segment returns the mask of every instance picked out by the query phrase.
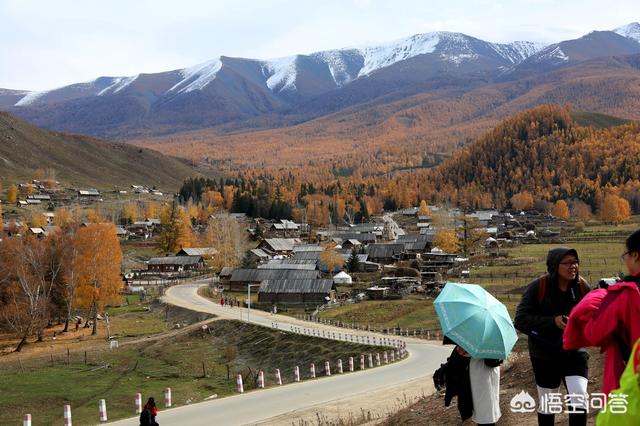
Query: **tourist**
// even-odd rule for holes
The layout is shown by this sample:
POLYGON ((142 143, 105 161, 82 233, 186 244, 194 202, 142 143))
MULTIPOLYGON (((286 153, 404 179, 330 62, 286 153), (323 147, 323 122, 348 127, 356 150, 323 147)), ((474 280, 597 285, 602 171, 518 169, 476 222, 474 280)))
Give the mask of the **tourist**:
POLYGON ((538 425, 555 425, 555 417, 549 403, 553 394, 557 394, 563 381, 570 397, 571 410, 569 416, 570 426, 586 425, 587 415, 588 354, 585 349, 565 350, 563 346, 563 332, 566 326, 567 318, 571 311, 590 290, 588 283, 579 274, 579 260, 577 251, 569 248, 557 248, 549 251, 546 262, 547 274, 531 282, 527 287, 517 308, 514 324, 517 329, 528 335, 529 354, 538 391, 538 425))
POLYGON ((607 395, 620 385, 619 381, 631 353, 632 346, 640 337, 640 230, 637 230, 627 238, 624 251, 621 256, 629 274, 618 282, 603 289, 595 290, 582 300, 570 315, 568 325, 564 337, 564 347, 570 349, 580 346, 593 346, 600 347, 605 354, 605 362, 602 391, 607 395))

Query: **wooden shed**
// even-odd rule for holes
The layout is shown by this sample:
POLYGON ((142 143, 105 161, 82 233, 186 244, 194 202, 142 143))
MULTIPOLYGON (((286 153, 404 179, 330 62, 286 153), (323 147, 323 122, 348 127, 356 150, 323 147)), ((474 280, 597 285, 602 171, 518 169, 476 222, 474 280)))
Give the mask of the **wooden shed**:
POLYGON ((258 295, 258 299, 259 303, 270 304, 293 304, 318 305, 326 303, 329 300, 335 299, 335 285, 331 279, 279 279, 274 280, 266 280, 261 283, 258 295))

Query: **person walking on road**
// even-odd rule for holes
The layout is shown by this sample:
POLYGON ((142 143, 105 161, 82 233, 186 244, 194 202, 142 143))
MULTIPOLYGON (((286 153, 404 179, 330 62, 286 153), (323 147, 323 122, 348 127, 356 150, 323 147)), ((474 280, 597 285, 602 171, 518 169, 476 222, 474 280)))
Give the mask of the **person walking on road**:
POLYGON ((528 347, 538 392, 538 422, 540 426, 555 425, 555 418, 550 402, 563 382, 570 397, 571 410, 569 416, 569 426, 579 426, 586 425, 587 415, 588 354, 585 349, 565 350, 563 346, 563 332, 567 324, 567 318, 571 311, 590 290, 589 284, 579 274, 579 260, 577 250, 569 248, 557 248, 549 251, 547 258, 547 274, 531 282, 527 287, 517 308, 514 324, 517 329, 528 335, 528 347))
POLYGON ((140 416, 140 426, 160 426, 156 421, 156 419, 158 412, 154 398, 150 397, 143 410, 140 416))

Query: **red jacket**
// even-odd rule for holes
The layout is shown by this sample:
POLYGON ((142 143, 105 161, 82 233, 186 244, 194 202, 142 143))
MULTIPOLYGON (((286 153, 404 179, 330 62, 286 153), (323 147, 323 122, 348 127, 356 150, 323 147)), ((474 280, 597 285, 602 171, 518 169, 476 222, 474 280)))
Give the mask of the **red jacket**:
POLYGON ((603 379, 603 392, 607 394, 619 387, 619 380, 627 360, 623 359, 620 348, 620 340, 630 347, 640 336, 640 292, 637 284, 632 282, 623 282, 611 286, 607 289, 600 289, 592 291, 585 296, 582 300, 571 312, 568 323, 563 336, 563 345, 565 349, 577 349, 581 347, 592 346, 600 347, 605 354, 605 363, 603 379))

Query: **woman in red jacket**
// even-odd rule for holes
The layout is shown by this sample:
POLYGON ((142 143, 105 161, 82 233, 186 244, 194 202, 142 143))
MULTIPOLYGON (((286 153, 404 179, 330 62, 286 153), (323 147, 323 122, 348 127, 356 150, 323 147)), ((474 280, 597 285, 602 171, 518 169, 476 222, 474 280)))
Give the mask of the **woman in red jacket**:
POLYGON ((591 292, 572 310, 563 338, 564 349, 573 349, 585 346, 593 346, 600 347, 605 354, 605 363, 603 379, 603 393, 608 394, 619 387, 619 380, 630 354, 632 345, 640 338, 640 229, 629 236, 626 241, 626 251, 621 255, 630 275, 605 289, 599 289, 591 292))

